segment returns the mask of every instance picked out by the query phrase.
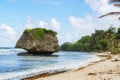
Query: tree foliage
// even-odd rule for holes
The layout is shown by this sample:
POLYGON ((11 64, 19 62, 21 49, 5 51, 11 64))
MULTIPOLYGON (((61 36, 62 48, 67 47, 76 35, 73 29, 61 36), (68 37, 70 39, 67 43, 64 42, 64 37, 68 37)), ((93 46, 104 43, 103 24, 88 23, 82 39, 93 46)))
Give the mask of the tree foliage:
POLYGON ((95 30, 95 33, 91 34, 91 36, 84 36, 79 40, 74 43, 71 43, 67 42, 62 45, 61 46, 61 50, 68 51, 109 51, 113 53, 120 53, 120 28, 117 28, 117 29, 111 26, 108 30, 95 30))

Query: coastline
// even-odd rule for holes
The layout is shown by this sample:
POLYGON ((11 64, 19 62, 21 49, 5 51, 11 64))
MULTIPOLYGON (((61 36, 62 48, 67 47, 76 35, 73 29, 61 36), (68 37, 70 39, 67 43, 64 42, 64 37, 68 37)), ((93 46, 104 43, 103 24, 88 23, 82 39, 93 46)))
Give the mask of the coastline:
POLYGON ((112 57, 102 58, 98 61, 90 62, 90 63, 75 69, 68 70, 58 71, 51 73, 46 73, 38 75, 31 77, 25 78, 22 80, 77 80, 79 77, 81 80, 120 80, 120 77, 118 76, 114 76, 117 75, 119 73, 120 67, 120 58, 118 56, 120 55, 112 55, 112 57), (116 73, 117 74, 112 74, 112 72, 116 73), (116 71, 117 69, 118 71, 118 72, 116 71), (114 78, 112 79, 111 77, 112 77, 114 78), (115 78, 117 77, 118 79, 115 78), (109 75, 113 75, 111 76, 109 75))
MULTIPOLYGON (((42 77, 52 76, 52 75, 61 74, 62 73, 70 72, 70 71, 76 71, 84 68, 88 66, 93 65, 94 64, 106 60, 106 58, 100 58, 100 57, 96 56, 97 59, 94 60, 88 61, 85 62, 84 64, 78 65, 76 67, 73 67, 73 68, 63 68, 63 69, 56 69, 56 70, 51 70, 43 73, 38 74, 38 73, 34 73, 33 75, 29 75, 28 77, 22 79, 22 80, 33 80, 42 77), (98 57, 98 58, 97 57, 98 57), (98 59, 99 58, 99 59, 98 59)), ((97 55, 97 54, 96 54, 97 55)))
POLYGON ((65 52, 59 51, 61 52, 54 53, 54 55, 50 56, 17 56, 18 51, 19 52, 24 51, 22 50, 14 49, 10 50, 8 49, 4 51, 10 51, 10 53, 2 54, 1 53, 1 57, 5 57, 5 59, 1 58, 1 67, 0 80, 8 79, 13 80, 21 80, 28 77, 31 77, 42 74, 47 74, 45 73, 49 74, 61 72, 70 71, 71 69, 75 69, 81 67, 79 66, 85 65, 85 64, 90 62, 99 60, 98 56, 97 58, 96 55, 98 53, 94 53, 92 54, 88 52, 82 53, 84 52, 65 52), (4 65, 4 63, 8 64, 12 64, 13 65, 12 69, 10 66, 10 68, 6 68, 4 65), (19 65, 25 65, 23 66, 18 66, 18 64, 16 67, 16 63, 17 64, 19 63, 19 65), (9 61, 11 61, 12 59, 13 61, 9 63, 9 61), (2 73, 3 68, 5 70, 2 73), (15 52, 16 54, 14 54, 15 52), (13 58, 14 56, 14 60, 13 58), (18 60, 19 58, 19 61, 18 60), (3 64, 3 67, 2 66, 3 64))

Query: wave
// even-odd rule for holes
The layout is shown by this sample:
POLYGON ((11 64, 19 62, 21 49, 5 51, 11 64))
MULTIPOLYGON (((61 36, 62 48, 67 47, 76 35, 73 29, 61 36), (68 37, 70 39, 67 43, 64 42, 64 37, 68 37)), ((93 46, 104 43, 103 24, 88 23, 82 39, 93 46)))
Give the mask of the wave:
POLYGON ((2 55, 11 54, 11 50, 0 49, 0 55, 2 55))
POLYGON ((39 68, 33 69, 26 71, 20 72, 16 72, 8 73, 0 74, 0 80, 3 79, 8 80, 6 79, 11 80, 20 80, 28 77, 32 77, 37 75, 48 74, 57 73, 67 71, 73 69, 77 69, 83 66, 85 66, 89 64, 91 62, 97 61, 101 60, 97 57, 93 57, 95 58, 90 58, 89 60, 85 61, 80 61, 82 62, 77 61, 77 62, 73 64, 61 65, 54 65, 50 67, 49 65, 49 67, 39 68))
POLYGON ((0 55, 6 55, 15 53, 24 52, 26 51, 22 49, 9 48, 5 49, 3 48, 1 49, 0 50, 0 55))

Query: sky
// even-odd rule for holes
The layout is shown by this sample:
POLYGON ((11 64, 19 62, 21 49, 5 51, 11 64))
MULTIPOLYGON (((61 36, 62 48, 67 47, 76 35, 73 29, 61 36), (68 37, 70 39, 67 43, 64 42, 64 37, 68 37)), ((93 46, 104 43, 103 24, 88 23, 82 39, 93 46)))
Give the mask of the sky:
POLYGON ((45 28, 53 30, 57 32, 57 37, 60 45, 64 43, 65 42, 70 42, 72 43, 76 41, 82 37, 82 36, 89 35, 95 31, 97 29, 102 29, 106 30, 107 29, 112 25, 117 28, 120 24, 120 22, 117 17, 118 16, 111 16, 100 19, 98 17, 103 14, 113 11, 120 11, 120 8, 115 7, 112 5, 108 4, 108 0, 0 0, 0 47, 13 47, 15 46, 17 41, 20 37, 25 29, 28 28, 45 28))

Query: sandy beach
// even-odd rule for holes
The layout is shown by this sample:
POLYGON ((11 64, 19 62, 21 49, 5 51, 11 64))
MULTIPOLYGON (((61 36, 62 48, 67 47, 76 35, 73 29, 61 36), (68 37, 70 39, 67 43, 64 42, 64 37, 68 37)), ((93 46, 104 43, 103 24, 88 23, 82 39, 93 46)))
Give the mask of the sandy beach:
POLYGON ((120 57, 119 55, 116 55, 112 56, 112 57, 108 59, 109 58, 105 59, 102 59, 99 61, 91 63, 85 66, 75 70, 72 70, 68 71, 55 74, 49 75, 41 75, 26 79, 24 80, 120 80, 120 57))

